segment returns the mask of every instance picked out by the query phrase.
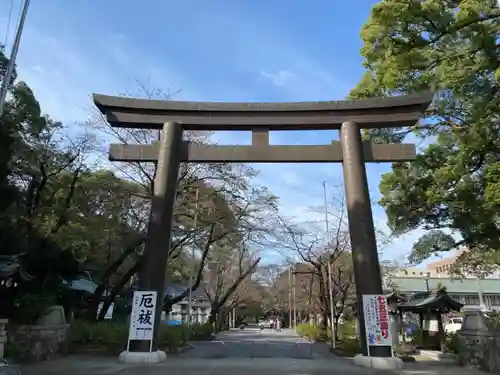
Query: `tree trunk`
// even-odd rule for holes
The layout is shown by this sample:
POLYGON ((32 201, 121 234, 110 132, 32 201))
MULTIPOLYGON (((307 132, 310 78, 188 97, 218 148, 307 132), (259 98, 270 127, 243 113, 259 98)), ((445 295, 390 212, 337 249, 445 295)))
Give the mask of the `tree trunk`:
POLYGON ((219 307, 217 305, 213 304, 211 307, 211 311, 208 320, 209 323, 213 324, 215 323, 217 319, 217 315, 219 311, 219 307))
POLYGON ((335 336, 335 341, 339 341, 339 331, 338 326, 339 328, 339 323, 340 315, 336 315, 335 318, 334 326, 335 336))
POLYGON ((203 254, 198 271, 194 284, 190 287, 186 288, 181 294, 172 298, 167 296, 164 301, 164 305, 163 309, 167 314, 172 310, 172 306, 184 300, 188 297, 190 289, 192 293, 197 290, 200 285, 203 275, 203 265, 205 264, 206 258, 208 254, 208 249, 203 254))
POLYGON ((223 311, 220 311, 217 317, 217 331, 220 332, 226 330, 226 323, 227 313, 223 311))
POLYGON ((443 316, 439 313, 437 313, 436 316, 438 324, 438 331, 440 347, 441 352, 443 352, 444 353, 446 349, 446 335, 444 329, 442 317, 443 316))
POLYGON ((104 316, 111 305, 114 301, 116 297, 123 289, 125 285, 139 270, 141 266, 142 262, 142 256, 136 263, 136 264, 129 269, 122 277, 119 281, 111 290, 106 298, 103 302, 103 307, 100 312, 97 320, 104 320, 104 316))
POLYGON ((173 305, 174 305, 179 302, 173 302, 175 301, 169 298, 166 298, 164 302, 163 308, 163 312, 164 310, 167 316, 172 311, 173 305))
POLYGON ((213 310, 212 310, 209 316, 208 322, 213 328, 213 333, 215 334, 219 332, 218 327, 217 321, 217 317, 218 313, 213 310))
POLYGON ((111 278, 118 270, 125 261, 144 241, 144 238, 137 242, 139 243, 135 243, 124 250, 120 256, 106 269, 101 279, 101 283, 97 287, 92 295, 89 320, 93 321, 98 320, 97 311, 98 311, 98 307, 102 299, 103 295, 106 291, 106 285, 108 285, 111 278))
POLYGON ((329 316, 328 309, 328 302, 326 294, 324 279, 321 275, 319 278, 319 290, 320 296, 319 296, 321 303, 322 328, 324 332, 328 332, 328 320, 329 316))

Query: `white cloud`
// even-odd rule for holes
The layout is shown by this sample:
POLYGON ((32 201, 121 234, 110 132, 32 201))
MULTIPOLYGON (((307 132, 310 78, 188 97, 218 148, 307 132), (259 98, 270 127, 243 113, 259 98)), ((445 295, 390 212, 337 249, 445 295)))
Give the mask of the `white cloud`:
MULTIPOLYGON (((84 36, 69 32, 63 35, 52 35, 47 30, 37 27, 35 22, 26 23, 17 60, 18 70, 20 79, 25 80, 33 90, 42 106, 42 110, 57 119, 67 123, 85 120, 89 114, 91 106, 91 93, 96 92, 111 94, 123 93, 135 86, 135 79, 147 82, 149 77, 156 87, 171 87, 180 82, 180 74, 172 72, 166 64, 156 64, 155 59, 149 59, 137 53, 131 53, 134 49, 123 36, 112 33, 103 36, 92 44, 88 44, 84 36)), ((0 29, 6 28, 7 18, 0 16, 0 29)))
POLYGON ((260 77, 271 82, 274 86, 279 87, 285 87, 289 85, 297 77, 294 73, 287 70, 279 70, 279 71, 272 73, 265 71, 260 72, 260 77))
POLYGON ((31 68, 34 72, 36 72, 41 74, 45 74, 45 71, 41 66, 37 65, 36 65, 31 68))

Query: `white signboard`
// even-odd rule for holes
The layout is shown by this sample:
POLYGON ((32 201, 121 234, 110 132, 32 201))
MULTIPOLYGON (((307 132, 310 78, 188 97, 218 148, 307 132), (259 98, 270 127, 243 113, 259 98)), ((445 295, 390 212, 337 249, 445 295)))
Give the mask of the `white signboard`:
MULTIPOLYGON (((105 314, 104 319, 108 320, 111 319, 112 319, 114 307, 114 303, 111 303, 108 309, 105 314)), ((99 316, 102 310, 104 303, 102 302, 100 302, 98 306, 97 313, 97 317, 99 316)))
POLYGON ((157 296, 157 291, 135 291, 133 297, 133 302, 130 320, 129 335, 129 340, 153 340, 153 334, 155 315, 157 296))
POLYGON ((366 334, 368 346, 392 346, 392 339, 389 326, 389 321, 388 308, 386 296, 382 295, 363 295, 363 307, 364 313, 366 334))

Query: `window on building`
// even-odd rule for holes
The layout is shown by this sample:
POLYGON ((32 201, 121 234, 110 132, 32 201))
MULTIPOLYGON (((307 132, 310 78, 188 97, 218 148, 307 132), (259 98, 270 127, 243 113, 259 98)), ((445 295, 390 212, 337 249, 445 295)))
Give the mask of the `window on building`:
POLYGON ((490 296, 491 305, 500 306, 500 296, 490 296))
POLYGON ((480 305, 479 296, 475 295, 468 295, 466 296, 465 297, 465 304, 468 305, 480 305))

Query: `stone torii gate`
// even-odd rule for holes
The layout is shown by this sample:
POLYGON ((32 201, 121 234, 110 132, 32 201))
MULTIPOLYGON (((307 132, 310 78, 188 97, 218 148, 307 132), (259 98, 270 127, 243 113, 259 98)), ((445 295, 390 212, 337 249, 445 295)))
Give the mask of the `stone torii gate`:
MULTIPOLYGON (((94 102, 111 126, 121 128, 163 129, 160 141, 150 145, 133 145, 111 144, 109 159, 113 161, 136 162, 157 162, 157 171, 145 255, 145 263, 140 272, 140 290, 157 290, 159 299, 163 297, 167 256, 165 245, 170 243, 173 213, 180 162, 229 162, 282 163, 286 162, 305 163, 342 163, 353 258, 353 264, 357 294, 361 337, 364 356, 379 357, 392 357, 390 347, 367 347, 361 296, 365 294, 383 294, 375 233, 366 174, 365 162, 401 162, 413 160, 416 155, 415 146, 410 144, 375 144, 362 142, 360 130, 367 129, 412 126, 417 122, 432 100, 431 94, 387 98, 341 101, 290 103, 235 103, 170 101, 135 99, 94 94, 94 102), (340 142, 323 145, 269 145, 269 131, 290 130, 329 130, 340 129, 340 142), (252 131, 252 144, 248 146, 208 145, 195 144, 183 140, 183 130, 212 131, 252 131)), ((158 332, 160 311, 156 311, 155 338, 158 332)), ((139 351, 148 352, 150 347, 140 346, 139 351)), ((163 304, 157 303, 158 310, 163 304)))

